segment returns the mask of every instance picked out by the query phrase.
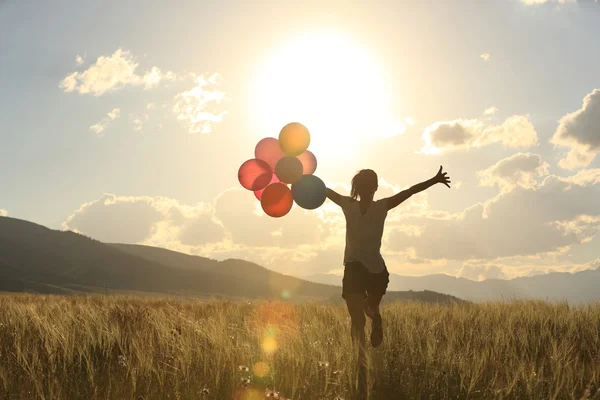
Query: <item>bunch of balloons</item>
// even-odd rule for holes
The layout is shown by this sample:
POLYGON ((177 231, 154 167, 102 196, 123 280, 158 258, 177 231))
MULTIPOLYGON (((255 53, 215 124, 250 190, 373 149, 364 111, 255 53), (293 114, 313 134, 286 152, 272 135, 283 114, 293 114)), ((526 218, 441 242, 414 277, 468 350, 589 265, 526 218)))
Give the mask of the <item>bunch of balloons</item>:
POLYGON ((278 139, 268 137, 259 141, 255 148, 255 158, 245 161, 238 170, 238 178, 241 185, 245 188, 252 191, 261 204, 262 208, 266 214, 272 217, 281 217, 287 214, 291 209, 294 201, 302 208, 311 210, 320 207, 326 199, 326 187, 323 181, 313 174, 317 167, 317 160, 314 154, 307 149, 310 143, 310 133, 304 125, 293 121, 282 128, 278 139))

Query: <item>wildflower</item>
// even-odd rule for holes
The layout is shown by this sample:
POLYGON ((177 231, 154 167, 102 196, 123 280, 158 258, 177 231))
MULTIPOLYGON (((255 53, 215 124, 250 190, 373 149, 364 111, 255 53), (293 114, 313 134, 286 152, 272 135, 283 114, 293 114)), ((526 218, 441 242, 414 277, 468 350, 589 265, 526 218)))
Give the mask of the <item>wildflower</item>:
POLYGON ((279 399, 279 392, 274 391, 267 389, 266 389, 265 393, 265 397, 270 398, 279 399))
POLYGON ((251 383, 251 379, 247 377, 242 377, 241 380, 242 385, 245 386, 249 386, 251 383))
POLYGON ((123 355, 119 355, 118 358, 118 363, 119 365, 124 367, 127 366, 127 361, 125 356, 123 355))
POLYGON ((239 365, 238 368, 238 370, 243 372, 247 372, 249 371, 249 367, 243 365, 239 365))
POLYGON ((334 343, 334 339, 332 338, 328 338, 327 340, 327 344, 330 345, 332 345, 334 343))
POLYGON ((318 364, 319 367, 322 368, 328 368, 329 366, 329 362, 325 361, 319 361, 318 364))
POLYGON ((204 395, 208 395, 210 394, 210 390, 207 388, 203 388, 201 393, 204 395))
POLYGON ((340 370, 336 370, 332 372, 333 377, 334 376, 338 376, 340 375, 342 371, 340 370))

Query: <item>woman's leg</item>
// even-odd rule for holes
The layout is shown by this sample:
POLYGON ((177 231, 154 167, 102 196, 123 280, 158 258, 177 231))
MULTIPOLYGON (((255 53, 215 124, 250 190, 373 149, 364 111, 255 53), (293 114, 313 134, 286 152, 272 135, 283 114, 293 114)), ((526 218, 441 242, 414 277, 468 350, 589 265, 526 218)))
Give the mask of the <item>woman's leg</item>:
POLYGON ((368 295, 364 301, 365 314, 370 318, 372 319, 374 315, 378 314, 380 313, 379 306, 382 299, 383 295, 368 295))
POLYGON ((383 342, 383 328, 382 319, 379 308, 380 303, 389 283, 389 274, 386 267, 382 273, 370 275, 369 283, 367 286, 367 297, 365 300, 365 312, 372 321, 372 325, 370 341, 373 347, 377 347, 383 342))
POLYGON ((357 341, 361 348, 365 343, 365 334, 364 329, 366 320, 364 306, 364 294, 356 293, 346 294, 345 298, 347 306, 351 319, 351 333, 353 341, 357 341))
POLYGON ((351 318, 351 332, 353 343, 358 344, 358 359, 357 394, 359 399, 367 399, 367 386, 368 376, 365 343, 365 324, 366 320, 364 310, 364 293, 352 293, 345 295, 346 304, 351 318))

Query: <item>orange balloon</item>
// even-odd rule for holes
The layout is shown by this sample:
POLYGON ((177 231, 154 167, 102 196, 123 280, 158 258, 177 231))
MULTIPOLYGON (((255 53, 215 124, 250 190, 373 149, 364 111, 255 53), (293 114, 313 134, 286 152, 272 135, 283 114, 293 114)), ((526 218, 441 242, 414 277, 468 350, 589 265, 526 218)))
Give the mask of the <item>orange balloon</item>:
POLYGON ((284 153, 289 156, 297 156, 306 151, 310 143, 310 134, 307 128, 303 125, 297 122, 292 122, 283 127, 279 135, 279 145, 284 153))
POLYGON ((293 203, 293 198, 291 190, 284 183, 274 183, 267 186, 267 187, 262 194, 261 201, 261 207, 267 215, 277 218, 284 216, 291 210, 293 203))
POLYGON ((254 191, 264 189, 269 183, 271 181, 273 172, 271 168, 265 161, 256 159, 250 159, 242 164, 238 171, 238 179, 241 185, 246 189, 254 191))
MULTIPOLYGON (((264 188, 259 190, 254 191, 255 197, 260 201, 263 193, 265 189, 264 188)), ((272 178, 269 184, 281 182, 280 181, 279 179, 275 173, 273 173, 272 178)))
POLYGON ((307 150, 297 157, 301 162, 303 166, 303 175, 312 175, 316 171, 317 165, 317 160, 315 155, 311 151, 307 150))
POLYGON ((277 138, 268 137, 259 141, 255 148, 255 158, 260 159, 267 162, 273 170, 274 170, 277 163, 281 158, 285 157, 285 153, 282 151, 277 138))

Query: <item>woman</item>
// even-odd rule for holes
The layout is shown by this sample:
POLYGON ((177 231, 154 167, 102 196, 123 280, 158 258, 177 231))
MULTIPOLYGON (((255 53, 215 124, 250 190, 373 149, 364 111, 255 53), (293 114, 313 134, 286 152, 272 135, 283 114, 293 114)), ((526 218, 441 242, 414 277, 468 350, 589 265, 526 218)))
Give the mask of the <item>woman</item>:
POLYGON ((327 197, 342 208, 346 219, 346 245, 344 255, 344 271, 342 295, 346 302, 352 323, 351 331, 353 340, 358 340, 362 346, 365 341, 364 325, 366 321, 365 314, 373 321, 370 340, 373 347, 379 346, 383 339, 382 319, 379 310, 379 305, 389 283, 389 274, 380 252, 385 219, 388 212, 415 194, 425 190, 437 183, 443 183, 449 188, 450 179, 440 166, 438 173, 432 178, 416 185, 391 197, 374 201, 373 197, 378 188, 378 176, 373 170, 363 169, 353 177, 350 197, 341 195, 327 187, 327 197))

